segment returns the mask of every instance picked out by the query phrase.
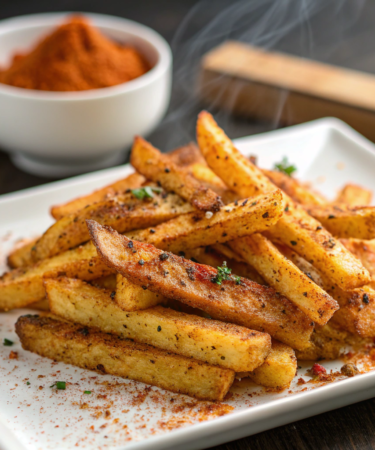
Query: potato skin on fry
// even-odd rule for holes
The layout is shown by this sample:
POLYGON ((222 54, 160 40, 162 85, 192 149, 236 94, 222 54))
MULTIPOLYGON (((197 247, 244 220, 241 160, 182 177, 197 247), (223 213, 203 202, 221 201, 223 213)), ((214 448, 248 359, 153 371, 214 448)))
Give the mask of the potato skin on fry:
POLYGON ((267 282, 272 287, 286 297, 298 307, 309 317, 315 322, 321 325, 327 323, 334 313, 339 307, 336 301, 310 279, 291 261, 284 257, 274 245, 266 238, 258 233, 229 242, 229 244, 244 260, 255 268, 267 282))
POLYGON ((193 178, 188 171, 174 164, 168 156, 163 154, 149 143, 139 136, 135 136, 131 154, 131 163, 135 169, 148 179, 160 184, 165 189, 170 192, 174 192, 193 206, 199 210, 216 212, 219 211, 223 203, 219 195, 193 178))
POLYGON ((270 351, 271 339, 269 335, 250 330, 246 328, 176 311, 160 306, 141 311, 128 312, 123 310, 112 300, 109 292, 95 288, 79 280, 62 278, 55 280, 45 280, 45 286, 52 313, 69 321, 99 328, 103 332, 116 334, 123 338, 128 338, 138 342, 155 346, 162 349, 237 371, 243 371, 252 370, 261 365, 270 351))
POLYGON ((82 368, 115 375, 149 384, 178 393, 189 395, 203 400, 222 401, 233 383, 235 373, 231 370, 210 365, 203 362, 166 352, 144 344, 136 344, 128 340, 124 340, 93 329, 83 328, 79 325, 58 321, 51 318, 34 316, 21 316, 16 323, 16 331, 24 349, 55 360, 75 365, 82 368))
POLYGON ((129 237, 143 242, 147 242, 155 246, 175 253, 199 247, 223 242, 268 229, 278 221, 283 214, 284 204, 281 191, 277 190, 268 194, 228 205, 224 207, 210 218, 205 217, 205 213, 198 211, 183 215, 154 227, 152 234, 149 229, 126 233, 129 237))
MULTIPOLYGON (((333 239, 329 232, 321 228, 321 224, 309 215, 290 198, 284 193, 287 206, 287 210, 276 226, 267 232, 267 237, 274 238, 289 246, 295 246, 294 250, 309 261, 313 261, 317 268, 331 277, 332 281, 344 289, 352 289, 363 285, 369 282, 369 274, 355 257, 348 252, 341 244, 333 239)), ((209 166, 226 184, 229 188, 235 191, 243 197, 248 197, 254 195, 271 191, 275 186, 262 172, 238 151, 224 132, 218 126, 211 115, 204 111, 199 114, 197 125, 197 138, 199 146, 209 166)))
POLYGON ((191 206, 176 195, 164 192, 160 194, 155 193, 152 199, 139 200, 131 193, 122 195, 91 205, 74 215, 65 216, 54 224, 41 236, 32 249, 32 257, 35 262, 54 256, 82 244, 90 239, 86 224, 87 219, 95 220, 101 224, 110 226, 120 232, 126 232, 132 230, 153 226, 194 210, 191 206))
POLYGON ((308 345, 314 324, 307 316, 284 297, 278 294, 271 288, 264 287, 245 279, 235 280, 225 280, 219 285, 214 281, 219 271, 209 266, 201 265, 169 253, 158 250, 154 246, 134 241, 92 221, 88 221, 90 232, 99 254, 109 266, 138 285, 145 286, 153 292, 160 292, 166 297, 178 300, 191 306, 203 310, 215 319, 236 324, 267 333, 294 348, 302 349, 308 345))
POLYGON ((124 194, 127 189, 132 189, 140 187, 145 182, 145 178, 141 175, 137 173, 133 173, 123 179, 119 180, 92 193, 70 201, 64 204, 52 206, 50 212, 52 217, 58 220, 67 215, 75 214, 87 206, 99 202, 109 199, 114 196, 124 194))

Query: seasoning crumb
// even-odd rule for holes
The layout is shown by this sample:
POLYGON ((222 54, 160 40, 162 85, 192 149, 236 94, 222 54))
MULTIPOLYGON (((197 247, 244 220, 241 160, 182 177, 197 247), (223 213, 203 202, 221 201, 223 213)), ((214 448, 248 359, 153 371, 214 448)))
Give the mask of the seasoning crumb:
POLYGON ((206 211, 205 215, 206 219, 211 219, 213 216, 213 212, 209 211, 206 211))
POLYGON ((357 367, 353 364, 350 363, 343 365, 340 370, 342 374, 348 377, 353 377, 359 373, 359 371, 357 367))

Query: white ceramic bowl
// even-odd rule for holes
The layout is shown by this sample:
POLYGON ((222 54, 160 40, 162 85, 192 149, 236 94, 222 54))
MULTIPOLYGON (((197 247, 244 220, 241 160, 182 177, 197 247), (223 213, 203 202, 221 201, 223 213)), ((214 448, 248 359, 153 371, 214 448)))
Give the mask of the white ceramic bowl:
MULTIPOLYGON (((159 34, 147 27, 125 19, 111 16, 87 13, 79 13, 86 17, 107 36, 117 41, 132 44, 146 57, 153 67, 150 71, 135 80, 112 87, 78 92, 53 92, 30 90, 0 84, 0 147, 9 152, 16 165, 29 172, 47 176, 64 176, 99 169, 115 164, 121 160, 124 149, 130 145, 135 134, 146 135, 152 131, 161 120, 166 111, 170 100, 172 59, 169 45, 159 34)), ((49 32, 67 17, 75 13, 49 13, 12 18, 0 22, 0 67, 8 64, 14 51, 30 49, 41 36, 49 32)))

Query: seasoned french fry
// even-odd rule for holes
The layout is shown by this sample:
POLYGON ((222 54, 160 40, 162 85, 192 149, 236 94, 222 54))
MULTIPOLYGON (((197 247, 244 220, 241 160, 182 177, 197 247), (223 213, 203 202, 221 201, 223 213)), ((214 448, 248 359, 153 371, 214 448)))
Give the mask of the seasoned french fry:
POLYGON ((10 268, 16 268, 25 267, 29 265, 33 264, 32 256, 31 255, 31 251, 33 247, 39 238, 35 238, 25 243, 20 246, 16 246, 16 248, 11 251, 7 258, 7 262, 10 268))
POLYGON ((375 240, 346 239, 341 239, 341 241, 345 247, 361 261, 364 266, 369 272, 373 281, 375 280, 375 240))
POLYGON ((78 278, 85 280, 92 280, 109 274, 113 272, 108 266, 106 266, 98 256, 95 248, 91 242, 82 246, 49 259, 44 260, 33 266, 25 269, 21 268, 5 273, 0 279, 0 311, 6 311, 17 308, 21 308, 38 301, 42 300, 45 296, 45 290, 43 284, 43 278, 48 277, 55 277, 63 274, 69 277, 78 278))
POLYGON ((117 275, 114 273, 112 274, 91 280, 90 283, 91 284, 96 287, 104 289, 110 290, 111 292, 116 291, 116 287, 117 281, 116 283, 117 275))
POLYGON ((312 335, 310 347, 300 351, 296 351, 297 360, 318 360, 322 359, 333 360, 340 357, 345 350, 345 348, 348 344, 348 332, 334 328, 330 323, 321 327, 317 325, 312 335))
POLYGON ((310 206, 306 207, 307 212, 314 217, 329 231, 336 237, 342 238, 373 239, 375 238, 375 207, 360 207, 350 208, 340 205, 342 206, 310 206))
POLYGON ((179 312, 159 306, 142 311, 128 312, 123 311, 111 298, 109 292, 95 288, 79 280, 63 278, 55 280, 45 280, 45 286, 52 313, 69 321, 99 328, 103 332, 116 334, 123 338, 128 338, 141 343, 152 345, 159 348, 237 371, 253 370, 263 363, 271 348, 271 340, 269 335, 238 326, 179 312))
POLYGON ((234 374, 232 370, 210 365, 206 363, 157 349, 148 345, 135 343, 91 329, 86 329, 82 333, 82 326, 60 321, 47 317, 24 316, 19 318, 16 324, 16 331, 24 349, 55 360, 87 369, 131 379, 172 391, 192 396, 202 400, 221 401, 229 390, 234 380, 234 374))
POLYGON ((151 291, 160 293, 166 297, 178 300, 191 306, 203 310, 215 319, 233 323, 267 333, 281 341, 295 348, 301 349, 307 346, 314 324, 306 315, 285 298, 276 293, 273 289, 262 286, 243 278, 224 276, 212 267, 198 264, 170 253, 163 252, 151 245, 133 241, 124 236, 93 221, 88 221, 90 232, 97 249, 98 253, 109 266, 138 285, 147 287, 151 291))
POLYGON ((173 163, 183 167, 189 167, 197 163, 206 165, 205 159, 203 157, 198 147, 193 141, 188 144, 178 148, 168 153, 169 158, 173 163))
POLYGON ((130 193, 119 196, 91 205, 74 215, 66 216, 55 223, 45 232, 33 247, 32 256, 35 262, 54 256, 77 246, 89 240, 89 235, 86 224, 86 219, 92 219, 109 226, 120 232, 124 232, 156 225, 170 219, 193 210, 191 206, 175 194, 165 193, 158 194, 154 193, 154 197, 146 200, 139 200, 130 193))
POLYGON ((149 143, 140 137, 135 137, 131 154, 131 163, 138 171, 148 179, 158 183, 165 189, 170 192, 174 192, 184 199, 197 209, 205 211, 219 211, 223 204, 221 198, 212 190, 204 186, 192 177, 188 171, 174 164, 168 156, 161 153, 149 143))
POLYGON ((164 297, 157 293, 152 292, 133 283, 120 274, 117 274, 116 290, 115 297, 116 302, 123 311, 135 311, 147 309, 159 304, 165 301, 164 297))
POLYGON ((145 178, 141 175, 137 173, 133 173, 125 178, 118 181, 96 191, 90 194, 73 200, 61 205, 56 205, 51 208, 50 212, 53 217, 58 220, 67 215, 75 214, 82 209, 89 205, 106 200, 117 195, 120 195, 125 193, 127 189, 132 189, 140 187, 145 182, 145 178))
POLYGON ((353 184, 347 184, 340 190, 338 194, 334 203, 339 204, 337 205, 343 204, 349 207, 363 206, 367 206, 371 204, 372 198, 372 191, 364 188, 360 186, 353 184))
MULTIPOLYGON (((228 268, 232 270, 232 273, 248 279, 262 285, 266 284, 263 278, 251 266, 244 262, 239 262, 238 258, 232 259, 224 255, 224 254, 212 247, 202 247, 185 251, 185 257, 199 263, 212 266, 213 267, 219 267, 223 266, 224 262, 226 263, 228 268)), ((222 245, 222 248, 228 248, 229 252, 226 254, 233 253, 227 246, 222 245)))
POLYGON ((333 314, 339 307, 336 301, 310 279, 291 261, 284 257, 274 245, 270 241, 260 234, 256 233, 251 236, 247 236, 230 242, 229 244, 246 262, 254 267, 266 281, 269 285, 286 297, 298 307, 309 317, 318 324, 323 325, 331 318, 333 314))
MULTIPOLYGON (((249 373, 242 374, 242 376, 247 376, 254 382, 262 386, 278 389, 283 389, 289 387, 289 386, 296 374, 297 368, 297 359, 292 348, 275 340, 272 340, 272 346, 271 351, 263 364, 253 371, 249 373)), ((240 373, 238 377, 242 377, 240 373)))
POLYGON ((272 183, 278 187, 296 202, 305 205, 326 205, 328 202, 322 195, 312 190, 307 188, 301 183, 296 179, 285 174, 281 172, 263 169, 260 170, 268 177, 272 183))
MULTIPOLYGON (((341 243, 333 239, 329 232, 320 228, 320 223, 311 217, 299 206, 286 196, 287 207, 285 213, 276 226, 266 234, 278 240, 289 246, 293 246, 294 250, 306 259, 313 262, 317 268, 331 277, 332 281, 344 289, 353 289, 369 282, 370 278, 367 271, 354 256, 349 253, 341 243)), ((237 150, 231 141, 218 126, 210 114, 202 111, 199 116, 197 126, 197 137, 199 146, 208 164, 215 173, 224 181, 228 188, 233 190, 243 197, 248 197, 261 193, 270 192, 275 188, 272 182, 254 165, 237 150)))
POLYGON ((204 212, 197 211, 183 215, 154 227, 152 231, 148 229, 126 233, 134 239, 152 244, 159 248, 177 253, 185 250, 227 241, 267 229, 277 222, 283 214, 284 204, 281 191, 278 190, 251 200, 245 200, 240 203, 227 205, 220 211, 208 218, 204 212))
POLYGON ((339 303, 340 308, 333 316, 330 323, 334 324, 340 328, 348 331, 353 334, 358 335, 365 338, 370 337, 375 337, 375 328, 373 325, 375 317, 375 291, 368 285, 351 290, 343 290, 331 282, 330 278, 319 272, 309 263, 290 249, 284 246, 279 246, 280 251, 297 265, 300 269, 325 290, 339 303))
POLYGON ((46 298, 44 299, 29 305, 28 304, 28 308, 43 311, 49 311, 49 304, 47 299, 46 298))

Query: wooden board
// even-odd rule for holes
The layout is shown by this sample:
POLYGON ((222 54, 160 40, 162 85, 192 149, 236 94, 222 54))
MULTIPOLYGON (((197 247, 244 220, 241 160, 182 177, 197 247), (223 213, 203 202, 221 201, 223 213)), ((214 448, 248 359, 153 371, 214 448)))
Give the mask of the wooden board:
POLYGON ((205 54, 202 60, 202 68, 200 82, 200 93, 204 101, 210 105, 226 109, 240 115, 266 120, 276 120, 285 125, 300 123, 319 118, 330 116, 339 118, 373 141, 375 141, 375 76, 284 54, 266 51, 240 42, 229 41, 205 54))

